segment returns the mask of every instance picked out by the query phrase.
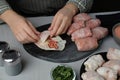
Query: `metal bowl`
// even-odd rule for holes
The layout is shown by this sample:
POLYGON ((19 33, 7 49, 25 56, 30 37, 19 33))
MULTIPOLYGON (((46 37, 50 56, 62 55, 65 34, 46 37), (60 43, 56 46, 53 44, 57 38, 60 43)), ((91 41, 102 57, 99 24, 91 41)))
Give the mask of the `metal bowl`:
MULTIPOLYGON (((76 73, 70 66, 62 65, 57 65, 59 66, 63 66, 71 68, 73 72, 73 79, 71 80, 76 80, 76 73)), ((54 70, 56 67, 52 68, 50 72, 51 80, 54 80, 52 74, 54 70)))
POLYGON ((118 23, 114 25, 112 29, 112 33, 113 37, 116 42, 116 43, 120 45, 120 38, 116 35, 115 30, 119 25, 120 27, 120 23, 118 23))

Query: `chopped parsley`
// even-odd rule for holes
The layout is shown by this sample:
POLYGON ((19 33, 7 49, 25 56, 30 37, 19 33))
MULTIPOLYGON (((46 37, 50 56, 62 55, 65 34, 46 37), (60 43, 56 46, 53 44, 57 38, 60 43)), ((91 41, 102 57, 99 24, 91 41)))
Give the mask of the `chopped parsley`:
POLYGON ((53 80, 72 80, 74 76, 74 74, 72 68, 63 66, 58 66, 53 70, 52 74, 53 80))

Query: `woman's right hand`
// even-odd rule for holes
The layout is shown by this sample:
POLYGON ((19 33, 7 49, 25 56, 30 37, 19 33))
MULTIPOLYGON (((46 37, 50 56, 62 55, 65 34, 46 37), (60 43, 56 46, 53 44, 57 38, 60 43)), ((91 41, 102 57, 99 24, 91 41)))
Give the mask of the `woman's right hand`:
POLYGON ((19 15, 13 11, 12 10, 8 10, 4 12, 0 17, 1 19, 7 23, 10 27, 12 31, 18 40, 19 41, 24 44, 24 43, 37 42, 39 39, 40 32, 38 32, 30 22, 23 17, 19 15))

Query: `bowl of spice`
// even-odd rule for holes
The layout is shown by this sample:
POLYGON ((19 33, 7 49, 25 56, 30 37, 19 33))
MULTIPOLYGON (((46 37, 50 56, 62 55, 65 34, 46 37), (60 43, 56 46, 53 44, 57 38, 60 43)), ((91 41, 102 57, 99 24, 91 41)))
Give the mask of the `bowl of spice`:
POLYGON ((114 25, 112 29, 113 39, 114 37, 114 39, 117 43, 118 44, 120 45, 120 23, 118 23, 114 25))

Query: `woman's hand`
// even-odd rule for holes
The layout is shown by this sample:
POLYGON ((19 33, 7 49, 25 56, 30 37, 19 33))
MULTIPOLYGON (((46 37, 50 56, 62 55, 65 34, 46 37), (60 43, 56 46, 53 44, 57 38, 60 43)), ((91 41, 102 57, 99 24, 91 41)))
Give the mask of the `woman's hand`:
POLYGON ((67 30, 68 28, 71 24, 73 16, 78 12, 78 9, 75 5, 71 4, 66 4, 63 8, 58 11, 54 17, 51 25, 49 29, 51 32, 51 36, 56 36, 62 34, 64 34, 67 30))
POLYGON ((11 10, 9 10, 5 12, 0 16, 0 18, 6 22, 10 27, 12 31, 18 40, 19 41, 22 43, 26 43, 35 42, 39 40, 39 35, 40 33, 35 29, 31 23, 24 18, 13 11, 11 10))

